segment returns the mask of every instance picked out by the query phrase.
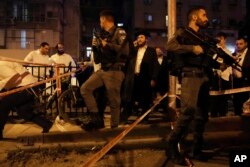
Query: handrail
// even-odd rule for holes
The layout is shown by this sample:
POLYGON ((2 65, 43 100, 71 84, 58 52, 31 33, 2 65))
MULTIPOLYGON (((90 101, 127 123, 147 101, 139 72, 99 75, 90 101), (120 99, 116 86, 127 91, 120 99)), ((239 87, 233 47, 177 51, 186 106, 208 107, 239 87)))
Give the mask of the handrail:
POLYGON ((246 92, 250 92, 250 86, 245 87, 237 88, 236 88, 221 90, 216 91, 215 89, 215 91, 211 90, 209 91, 209 95, 214 96, 223 95, 230 94, 239 93, 246 92))
POLYGON ((59 95, 61 93, 61 89, 60 78, 63 77, 70 75, 73 73, 75 73, 77 70, 72 71, 61 75, 59 75, 59 67, 65 66, 61 64, 55 64, 51 65, 40 63, 27 62, 22 60, 10 58, 5 57, 1 56, 0 57, 0 61, 5 61, 14 62, 22 64, 29 64, 45 66, 50 67, 56 67, 56 76, 51 78, 49 78, 45 80, 30 84, 14 89, 4 92, 0 93, 0 97, 2 97, 18 92, 26 89, 29 88, 40 85, 53 80, 56 80, 57 88, 56 88, 59 95))

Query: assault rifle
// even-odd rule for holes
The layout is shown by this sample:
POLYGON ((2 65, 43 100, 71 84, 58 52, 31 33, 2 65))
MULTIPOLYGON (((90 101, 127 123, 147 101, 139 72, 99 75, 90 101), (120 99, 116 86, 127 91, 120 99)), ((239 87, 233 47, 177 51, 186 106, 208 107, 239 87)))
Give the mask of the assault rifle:
POLYGON ((242 69, 240 65, 239 65, 237 60, 232 56, 228 54, 221 48, 217 47, 217 45, 215 44, 218 42, 214 39, 206 35, 204 39, 200 37, 188 29, 186 27, 185 31, 195 40, 200 42, 201 44, 201 46, 204 50, 205 54, 213 58, 213 60, 217 61, 218 63, 217 59, 219 58, 223 59, 223 63, 224 63, 228 66, 230 66, 235 69, 239 71, 243 71, 240 69, 242 69))

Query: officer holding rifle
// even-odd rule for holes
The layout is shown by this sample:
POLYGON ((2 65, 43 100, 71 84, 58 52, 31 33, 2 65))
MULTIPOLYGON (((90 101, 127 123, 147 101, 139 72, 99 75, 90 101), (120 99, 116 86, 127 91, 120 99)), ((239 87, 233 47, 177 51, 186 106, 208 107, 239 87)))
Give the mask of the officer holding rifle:
POLYGON ((199 30, 206 28, 208 25, 208 19, 206 11, 204 7, 200 6, 190 9, 187 15, 188 26, 177 30, 173 38, 171 38, 167 44, 167 49, 173 57, 172 68, 172 73, 177 75, 181 81, 181 112, 179 117, 173 130, 168 137, 169 146, 167 152, 168 157, 175 163, 185 165, 185 157, 179 152, 178 145, 179 142, 184 139, 187 134, 192 121, 194 121, 193 136, 193 145, 190 153, 190 157, 200 160, 207 160, 207 155, 202 152, 203 136, 205 125, 208 119, 208 106, 207 102, 209 98, 209 77, 212 73, 212 68, 220 68, 220 64, 212 59, 222 55, 225 64, 232 65, 237 65, 234 59, 228 56, 216 47, 216 44, 213 45, 211 40, 199 30))

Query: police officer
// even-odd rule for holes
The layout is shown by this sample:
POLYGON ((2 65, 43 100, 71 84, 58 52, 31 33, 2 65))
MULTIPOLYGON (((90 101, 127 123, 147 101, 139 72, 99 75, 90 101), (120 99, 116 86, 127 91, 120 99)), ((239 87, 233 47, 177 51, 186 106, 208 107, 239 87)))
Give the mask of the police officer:
POLYGON ((173 62, 176 66, 179 76, 181 76, 181 107, 182 109, 179 117, 173 130, 170 134, 168 139, 169 147, 167 151, 168 155, 175 163, 180 164, 185 164, 184 157, 179 153, 178 148, 178 144, 186 135, 189 129, 192 120, 194 122, 194 137, 192 151, 191 155, 195 158, 202 160, 206 158, 202 151, 203 137, 204 127, 207 120, 207 103, 209 87, 208 84, 208 75, 211 68, 212 62, 215 62, 205 53, 205 49, 201 47, 201 41, 193 39, 193 35, 199 36, 201 39, 205 38, 204 35, 199 30, 207 27, 208 20, 205 8, 203 7, 195 7, 188 12, 188 27, 177 30, 173 38, 168 41, 167 46, 167 50, 173 53, 175 57, 177 57, 178 62, 173 62))
POLYGON ((95 63, 101 63, 101 70, 98 71, 92 74, 88 80, 81 86, 81 94, 83 98, 90 113, 89 117, 90 117, 89 121, 83 123, 82 128, 86 130, 90 130, 99 129, 104 127, 104 123, 103 118, 100 117, 98 113, 98 109, 93 93, 94 90, 104 85, 106 90, 107 98, 108 98, 111 112, 111 128, 118 127, 119 123, 120 115, 120 91, 122 82, 124 78, 123 68, 124 64, 121 58, 123 54, 124 55, 128 53, 128 44, 126 44, 126 33, 124 29, 116 27, 114 23, 114 16, 112 12, 113 11, 105 10, 100 13, 100 25, 102 29, 102 34, 98 37, 93 38, 92 42, 94 54, 95 63))

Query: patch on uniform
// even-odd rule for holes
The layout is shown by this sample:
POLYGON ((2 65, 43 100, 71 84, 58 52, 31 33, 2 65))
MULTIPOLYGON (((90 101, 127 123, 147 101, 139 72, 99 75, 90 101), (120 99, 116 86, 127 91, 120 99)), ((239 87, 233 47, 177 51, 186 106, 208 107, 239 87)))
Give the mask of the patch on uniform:
POLYGON ((126 34, 125 30, 121 29, 117 32, 119 32, 119 34, 126 34))
POLYGON ((124 35, 122 36, 120 36, 120 40, 123 40, 127 37, 124 35))
POLYGON ((126 31, 122 29, 120 29, 118 30, 119 38, 119 42, 121 43, 125 40, 126 36, 126 31))

